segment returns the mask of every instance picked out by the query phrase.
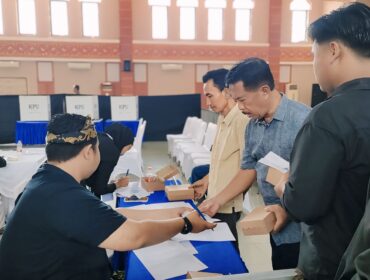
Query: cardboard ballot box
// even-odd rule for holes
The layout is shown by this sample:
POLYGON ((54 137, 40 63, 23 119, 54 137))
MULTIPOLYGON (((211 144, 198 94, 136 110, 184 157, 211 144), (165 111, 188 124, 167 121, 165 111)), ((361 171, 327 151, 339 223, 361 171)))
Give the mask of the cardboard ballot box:
POLYGON ((265 211, 265 206, 260 206, 251 211, 246 217, 239 222, 239 225, 245 235, 259 235, 266 234, 270 233, 273 229, 276 222, 276 218, 274 213, 265 211))
POLYGON ((165 189, 165 185, 164 184, 165 180, 169 179, 174 176, 178 174, 179 172, 176 166, 172 165, 168 165, 156 172, 157 177, 153 178, 150 178, 146 177, 142 178, 142 186, 148 191, 164 190, 165 189))
POLYGON ((284 173, 277 169, 272 167, 269 167, 268 172, 266 177, 266 181, 271 184, 275 186, 276 185, 279 183, 283 176, 287 174, 287 172, 284 173))
POLYGON ((50 101, 50 96, 19 96, 20 113, 20 117, 21 121, 49 121, 51 116, 50 101))
POLYGON ((78 95, 80 96, 66 96, 66 107, 67 113, 74 114, 79 114, 83 116, 85 116, 89 115, 94 119, 99 119, 99 107, 98 96, 84 96, 78 95))
POLYGON ((202 272, 188 272, 186 275, 186 279, 193 279, 198 278, 213 277, 222 276, 223 274, 214 273, 202 272))
POLYGON ((194 189, 192 188, 188 188, 191 186, 188 184, 184 184, 186 185, 178 185, 166 186, 165 188, 165 192, 169 201, 184 200, 194 199, 194 189))

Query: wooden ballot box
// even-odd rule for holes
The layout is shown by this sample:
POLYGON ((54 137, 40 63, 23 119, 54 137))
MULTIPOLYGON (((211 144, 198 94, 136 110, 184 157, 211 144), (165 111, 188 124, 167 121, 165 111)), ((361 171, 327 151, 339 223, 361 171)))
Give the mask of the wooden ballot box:
POLYGON ((284 173, 275 168, 271 167, 269 167, 268 172, 266 177, 266 181, 274 186, 278 184, 282 178, 286 173, 284 173))
POLYGON ((185 200, 194 199, 194 189, 192 188, 188 188, 191 186, 188 184, 184 184, 186 185, 176 185, 166 186, 165 188, 165 192, 169 201, 185 200))
POLYGON ((270 233, 273 229, 276 222, 276 218, 274 213, 265 211, 265 206, 261 206, 254 209, 243 219, 239 223, 239 225, 245 235, 259 235, 266 234, 270 233))
POLYGON ((214 273, 204 272, 188 272, 186 275, 186 279, 205 278, 212 277, 222 276, 223 274, 214 273))
POLYGON ((150 178, 146 177, 142 178, 142 186, 148 191, 164 190, 165 188, 165 183, 164 185, 165 180, 169 179, 174 176, 178 174, 179 172, 176 166, 174 165, 168 165, 156 172, 156 177, 154 178, 150 178))

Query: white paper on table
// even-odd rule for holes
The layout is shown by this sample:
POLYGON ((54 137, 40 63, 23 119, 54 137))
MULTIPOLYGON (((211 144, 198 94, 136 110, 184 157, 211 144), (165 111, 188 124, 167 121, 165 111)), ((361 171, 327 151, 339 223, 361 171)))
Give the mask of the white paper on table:
POLYGON ((146 197, 150 195, 151 193, 146 191, 144 188, 140 187, 140 186, 138 182, 129 182, 128 186, 126 187, 119 188, 115 190, 115 194, 118 196, 125 197, 130 197, 134 195, 138 197, 146 197))
POLYGON ((199 253, 198 252, 191 242, 189 241, 181 241, 180 244, 186 248, 189 252, 190 253, 194 255, 199 253))
POLYGON ((169 209, 174 208, 185 207, 192 208, 191 204, 184 202, 169 202, 165 203, 157 203, 142 205, 134 206, 130 208, 133 209, 138 209, 147 210, 151 210, 156 209, 154 210, 161 209, 169 209))
POLYGON ((205 214, 203 214, 205 217, 207 222, 213 223, 215 222, 219 222, 222 220, 215 218, 213 218, 205 214))
POLYGON ((155 279, 166 279, 186 274, 189 271, 198 271, 208 268, 205 264, 200 261, 189 252, 189 250, 179 243, 174 241, 165 241, 165 242, 152 246, 136 250, 133 251, 139 259, 150 273, 155 279))
POLYGON ((189 240, 194 241, 212 241, 216 242, 221 241, 235 241, 235 239, 231 231, 226 223, 217 223, 217 225, 213 230, 209 229, 199 233, 178 234, 172 238, 172 240, 179 241, 189 240))
POLYGON ((266 156, 259 160, 259 162, 268 166, 276 169, 283 173, 289 171, 289 162, 284 159, 273 152, 270 151, 266 156))

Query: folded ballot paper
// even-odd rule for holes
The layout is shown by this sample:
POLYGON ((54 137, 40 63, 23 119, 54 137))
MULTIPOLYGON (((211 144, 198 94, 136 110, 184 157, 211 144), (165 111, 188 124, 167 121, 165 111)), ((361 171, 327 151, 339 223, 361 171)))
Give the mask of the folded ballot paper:
POLYGON ((115 190, 115 194, 119 197, 130 197, 135 196, 139 198, 146 197, 150 195, 152 193, 145 190, 145 189, 140 186, 140 182, 129 182, 128 186, 126 187, 119 188, 115 190))
POLYGON ((197 252, 195 248, 190 244, 192 243, 183 244, 179 242, 169 240, 159 244, 140 249, 134 251, 135 254, 154 278, 155 279, 166 279, 179 276, 184 275, 189 271, 198 271, 206 269, 208 267, 194 256, 197 252))
POLYGON ((266 181, 271 184, 274 185, 278 184, 282 176, 289 171, 289 162, 282 158, 276 154, 270 151, 266 156, 259 160, 259 162, 269 167, 268 172, 266 177, 266 181))

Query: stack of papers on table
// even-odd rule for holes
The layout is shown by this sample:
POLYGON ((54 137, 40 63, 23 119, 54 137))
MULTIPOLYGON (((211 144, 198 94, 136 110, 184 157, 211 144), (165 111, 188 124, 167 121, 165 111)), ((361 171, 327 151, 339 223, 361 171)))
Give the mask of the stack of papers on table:
POLYGON ((200 233, 190 233, 185 235, 180 233, 173 237, 172 240, 179 241, 191 240, 192 241, 211 241, 215 242, 228 241, 235 241, 235 239, 231 231, 226 223, 217 223, 217 226, 212 230, 206 230, 200 233))
POLYGON ((193 255, 195 248, 190 244, 184 245, 178 242, 172 241, 165 241, 165 242, 145 248, 134 250, 134 252, 139 259, 150 273, 155 279, 166 279, 186 274, 189 271, 198 271, 206 269, 208 267, 193 255))
POLYGON ((139 182, 129 182, 128 186, 127 187, 117 188, 115 192, 118 197, 130 197, 134 195, 139 198, 142 197, 146 197, 150 195, 151 193, 147 191, 143 188, 140 186, 139 182))

